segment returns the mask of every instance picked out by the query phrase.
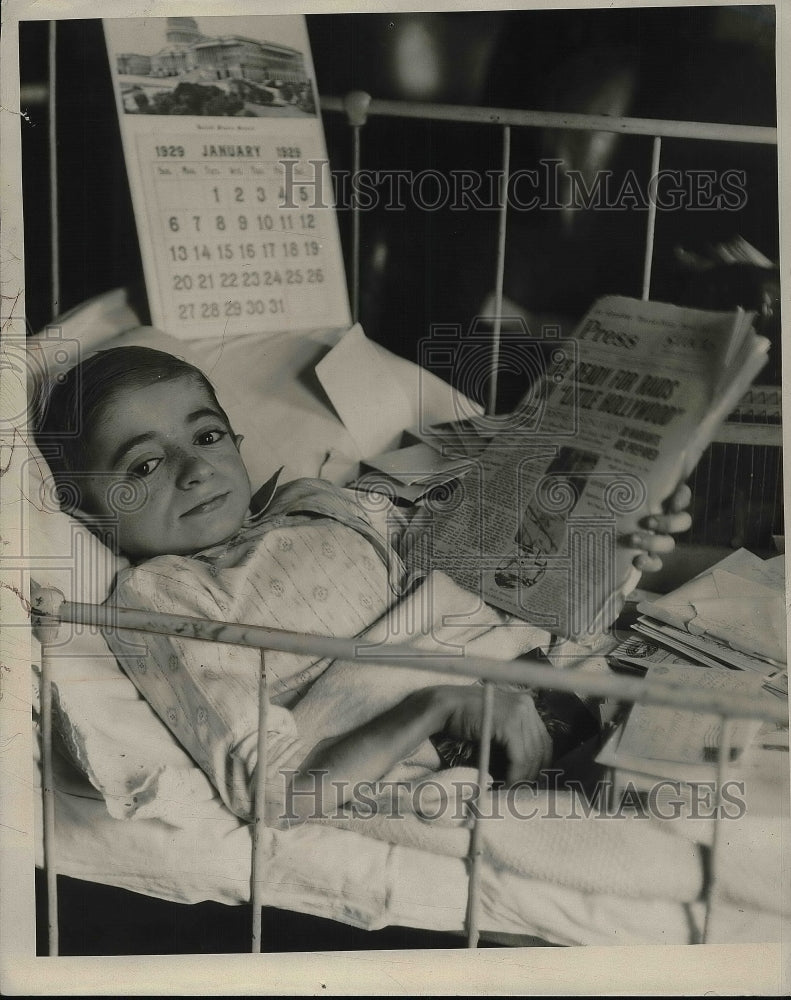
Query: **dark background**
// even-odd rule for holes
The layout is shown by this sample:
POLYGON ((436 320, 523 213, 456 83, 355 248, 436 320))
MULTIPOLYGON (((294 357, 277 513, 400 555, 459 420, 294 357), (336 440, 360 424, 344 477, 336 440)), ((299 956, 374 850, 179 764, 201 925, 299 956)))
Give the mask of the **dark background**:
MULTIPOLYGON (((307 21, 320 94, 340 95, 362 88, 375 96, 491 106, 580 111, 759 125, 775 125, 774 14, 770 7, 648 9, 344 15, 308 15, 307 21)), ((143 281, 101 21, 58 21, 58 160, 62 260, 60 312, 112 287, 143 281)), ((367 335, 415 361, 418 342, 435 322, 468 325, 495 284, 496 212, 417 210, 402 212, 379 210, 362 213, 362 322, 367 335)), ((578 211, 573 218, 536 210, 509 215, 505 293, 531 312, 578 318, 601 293, 640 295, 646 211, 578 211)), ((657 223, 652 297, 680 302, 697 298, 702 304, 751 306, 757 295, 755 276, 729 272, 712 292, 710 275, 690 290, 672 255, 676 244, 701 251, 739 233, 775 262, 778 256, 776 148, 665 139, 661 167, 746 171, 747 203, 742 211, 660 211, 657 223)), ((47 83, 47 22, 27 22, 21 27, 22 98, 30 119, 20 119, 23 140, 27 300, 28 320, 33 331, 50 321, 47 107, 39 101, 25 103, 25 85, 47 83)), ((363 133, 363 166, 372 169, 492 170, 501 167, 501 140, 498 128, 371 118, 363 133)), ((513 129, 511 165, 515 170, 565 152, 575 164, 590 156, 590 136, 513 129)), ((621 177, 631 167, 644 179, 650 174, 651 138, 623 137, 594 162, 621 177)), ((341 114, 327 113, 324 124, 332 169, 350 169, 350 131, 341 114)), ((345 249, 351 240, 349 212, 338 212, 345 249)))

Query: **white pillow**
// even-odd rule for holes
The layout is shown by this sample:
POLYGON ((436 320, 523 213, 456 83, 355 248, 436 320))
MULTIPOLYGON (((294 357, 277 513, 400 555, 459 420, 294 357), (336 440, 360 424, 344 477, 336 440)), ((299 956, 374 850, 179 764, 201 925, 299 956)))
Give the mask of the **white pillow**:
MULTIPOLYGON (((334 341, 333 333, 297 338, 286 334, 264 340, 255 335, 222 341, 179 342, 154 329, 136 325, 123 293, 117 292, 85 305, 29 341, 26 367, 30 394, 36 391, 42 379, 53 378, 96 351, 116 346, 141 345, 173 353, 202 369, 212 381, 237 433, 244 434, 243 452, 254 486, 261 484, 282 464, 285 479, 331 473, 339 481, 356 472, 357 456, 353 442, 330 407, 311 370, 334 341)), ((64 624, 53 649, 53 689, 57 723, 71 757, 105 799, 109 813, 117 818, 159 818, 173 824, 208 807, 216 797, 212 786, 122 672, 100 632, 64 624)), ((20 482, 19 496, 4 497, 16 511, 6 518, 11 551, 26 554, 30 576, 42 587, 54 587, 70 601, 102 604, 109 596, 117 572, 129 562, 111 552, 80 522, 61 511, 54 496, 49 469, 22 417, 10 458, 9 482, 20 482)))

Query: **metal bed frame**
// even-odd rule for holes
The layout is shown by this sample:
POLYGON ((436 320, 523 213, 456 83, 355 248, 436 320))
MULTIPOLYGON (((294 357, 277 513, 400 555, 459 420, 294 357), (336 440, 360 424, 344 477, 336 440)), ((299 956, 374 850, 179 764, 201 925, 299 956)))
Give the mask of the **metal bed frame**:
MULTIPOLYGON (((306 635, 274 629, 100 606, 63 602, 54 614, 40 618, 42 645, 41 700, 43 771, 44 863, 46 872, 49 955, 58 955, 57 859, 55 837, 55 799, 52 756, 52 640, 60 623, 133 629, 254 647, 260 649, 258 761, 253 828, 251 896, 252 916, 251 952, 262 951, 262 911, 266 861, 263 849, 265 828, 264 791, 268 699, 266 649, 363 661, 370 646, 357 640, 306 635)), ((721 814, 722 789, 729 765, 732 718, 753 718, 788 723, 785 704, 760 704, 743 697, 682 687, 665 682, 564 672, 529 660, 506 662, 479 657, 427 657, 418 649, 400 645, 396 656, 388 657, 377 643, 374 657, 379 663, 431 671, 451 671, 482 679, 483 720, 477 794, 483 789, 488 771, 494 683, 506 681, 626 702, 649 703, 718 714, 723 721, 716 786, 717 815, 721 814)), ((512 127, 615 132, 652 137, 652 176, 658 172, 664 137, 777 145, 776 128, 417 103, 374 100, 359 90, 344 97, 323 97, 322 111, 345 113, 352 131, 353 170, 360 171, 362 130, 371 115, 484 125, 499 129, 502 136, 502 183, 508 183, 512 127)), ((488 387, 487 412, 494 412, 497 389, 496 373, 499 356, 508 198, 502 198, 498 218, 498 245, 495 266, 495 306, 492 336, 492 377, 488 387)), ((481 822, 477 810, 473 810, 468 858, 467 946, 477 948, 480 935, 481 822)), ((350 277, 353 318, 358 319, 360 282, 360 208, 353 205, 350 277)), ((642 299, 649 299, 657 202, 649 201, 643 266, 642 299)), ((711 851, 711 874, 706 887, 706 918, 701 943, 706 943, 715 892, 720 825, 717 821, 711 851)), ((59 300, 55 143, 52 147, 53 303, 59 300)), ((50 131, 55 132, 54 98, 51 105, 50 131)), ((55 59, 53 42, 50 51, 51 68, 55 59)))

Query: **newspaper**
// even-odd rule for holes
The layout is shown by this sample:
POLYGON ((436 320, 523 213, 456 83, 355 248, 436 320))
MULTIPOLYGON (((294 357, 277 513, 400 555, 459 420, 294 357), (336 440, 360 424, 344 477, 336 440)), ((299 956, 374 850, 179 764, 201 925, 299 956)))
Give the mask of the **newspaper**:
MULTIPOLYGON (((752 331, 754 315, 743 311, 711 312, 614 296, 599 299, 569 339, 542 342, 542 369, 508 423, 497 417, 497 432, 470 472, 416 514, 410 535, 413 561, 421 568, 439 568, 495 606, 559 635, 583 642, 592 639, 617 618, 621 594, 635 586, 633 531, 688 477, 719 424, 734 407, 765 362, 769 342, 752 331)), ((525 350, 536 352, 536 341, 525 337, 525 350)))

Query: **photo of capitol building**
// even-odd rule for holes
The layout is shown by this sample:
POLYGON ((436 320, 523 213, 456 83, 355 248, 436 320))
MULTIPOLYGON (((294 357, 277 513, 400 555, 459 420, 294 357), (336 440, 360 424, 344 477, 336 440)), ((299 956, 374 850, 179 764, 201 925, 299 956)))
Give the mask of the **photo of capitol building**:
POLYGON ((165 21, 165 46, 150 54, 127 52, 117 55, 116 62, 124 108, 127 113, 150 114, 180 114, 261 115, 276 113, 315 113, 315 99, 302 52, 281 43, 234 34, 213 37, 202 33, 194 17, 167 17, 165 21))

